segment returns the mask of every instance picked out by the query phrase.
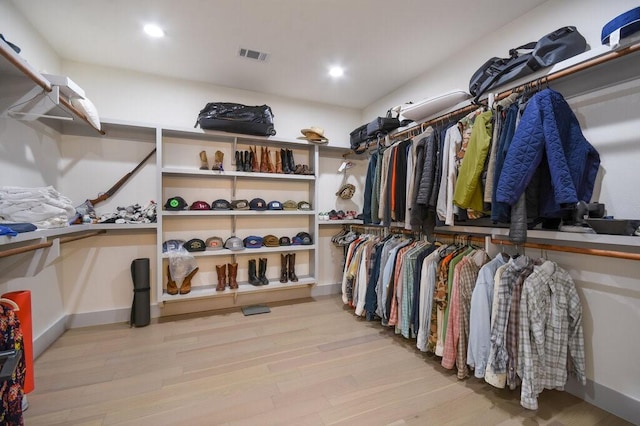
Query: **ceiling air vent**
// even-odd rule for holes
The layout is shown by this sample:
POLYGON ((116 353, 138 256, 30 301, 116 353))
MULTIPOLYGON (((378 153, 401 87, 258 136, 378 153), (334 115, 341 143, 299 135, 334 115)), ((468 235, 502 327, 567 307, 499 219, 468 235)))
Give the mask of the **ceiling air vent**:
POLYGON ((265 53, 254 50, 244 48, 240 48, 239 51, 239 56, 264 62, 265 61, 266 61, 269 55, 268 53, 265 53))

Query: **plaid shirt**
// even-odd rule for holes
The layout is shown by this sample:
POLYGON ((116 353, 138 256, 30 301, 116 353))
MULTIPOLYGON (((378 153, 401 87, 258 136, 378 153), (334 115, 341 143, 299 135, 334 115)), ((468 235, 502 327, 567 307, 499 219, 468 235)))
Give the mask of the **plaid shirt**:
POLYGON ((584 347, 581 304, 573 281, 568 273, 553 262, 547 261, 542 266, 534 268, 534 272, 524 282, 520 307, 521 313, 518 352, 518 374, 522 377, 521 398, 521 406, 530 409, 538 409, 537 396, 543 389, 563 389, 567 379, 567 366, 572 364, 574 373, 582 385, 586 385, 584 347))
POLYGON ((447 332, 446 332, 441 364, 445 368, 450 369, 454 368, 457 348, 457 340, 459 336, 459 300, 460 270, 470 260, 464 256, 454 267, 453 276, 453 280, 451 292, 449 299, 449 314, 447 320, 447 332))
POLYGON ((388 325, 391 326, 395 326, 398 322, 399 312, 402 307, 398 303, 402 295, 401 273, 405 259, 405 254, 414 247, 415 243, 412 242, 407 246, 400 249, 397 254, 396 263, 394 273, 393 284, 392 282, 393 287, 388 290, 393 292, 392 295, 391 306, 388 325))
POLYGON ((414 282, 414 274, 416 267, 417 259, 420 253, 431 245, 425 241, 418 241, 412 250, 408 251, 405 255, 405 259, 402 278, 402 292, 400 298, 401 310, 402 314, 399 318, 398 324, 396 332, 398 332, 406 338, 415 337, 410 328, 414 302, 413 297, 414 294, 413 287, 420 284, 414 282))

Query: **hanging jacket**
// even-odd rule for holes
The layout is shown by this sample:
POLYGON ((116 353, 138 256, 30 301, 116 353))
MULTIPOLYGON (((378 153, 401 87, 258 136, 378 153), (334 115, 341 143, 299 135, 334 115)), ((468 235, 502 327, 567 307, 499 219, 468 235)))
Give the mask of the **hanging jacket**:
POLYGON ((517 128, 502 169, 496 191, 496 200, 513 205, 525 190, 537 168, 541 166, 541 179, 548 179, 552 186, 550 191, 542 191, 540 195, 540 217, 560 217, 562 208, 572 206, 580 200, 590 202, 600 162, 599 154, 583 135, 576 117, 561 94, 551 89, 545 89, 531 97, 517 128))

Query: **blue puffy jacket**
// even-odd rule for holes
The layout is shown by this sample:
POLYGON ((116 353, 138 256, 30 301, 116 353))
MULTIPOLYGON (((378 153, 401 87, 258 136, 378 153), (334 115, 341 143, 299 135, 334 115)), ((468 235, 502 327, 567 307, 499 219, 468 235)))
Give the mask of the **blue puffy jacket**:
POLYGON ((590 202, 600 162, 599 154, 583 135, 576 117, 568 104, 561 94, 551 89, 544 89, 531 98, 521 118, 505 160, 496 191, 497 201, 514 205, 529 183, 537 168, 541 167, 541 182, 548 182, 551 188, 540 188, 540 217, 560 217, 562 208, 573 206, 580 200, 590 202))

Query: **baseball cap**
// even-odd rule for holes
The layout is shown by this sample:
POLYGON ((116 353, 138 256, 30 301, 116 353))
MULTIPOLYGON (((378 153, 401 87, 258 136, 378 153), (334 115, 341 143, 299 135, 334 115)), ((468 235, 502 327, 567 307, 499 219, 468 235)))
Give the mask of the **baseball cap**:
POLYGON ((288 200, 284 202, 283 205, 284 210, 297 210, 297 204, 295 201, 291 200, 288 200))
POLYGON ((283 210, 283 208, 282 203, 281 203, 278 201, 270 201, 268 205, 268 210, 283 210))
POLYGON ((241 239, 237 237, 234 236, 229 238, 225 241, 224 247, 227 249, 235 251, 242 250, 244 249, 244 245, 241 239))
POLYGON ((235 200, 231 201, 231 206, 233 210, 248 210, 249 208, 249 204, 248 200, 244 199, 240 199, 242 200, 235 200))
POLYGON ((279 245, 282 246, 290 246, 291 244, 291 240, 289 237, 285 236, 279 238, 279 245))
POLYGON ((203 201, 196 201, 190 206, 190 210, 210 210, 211 208, 207 202, 203 201))
POLYGON ((296 235, 291 240, 291 245, 302 245, 302 238, 296 235))
POLYGON ((262 247, 263 243, 263 241, 262 237, 256 236, 249 236, 243 239, 243 241, 246 248, 258 248, 262 247))
POLYGON ((336 193, 335 195, 340 197, 342 199, 346 199, 344 200, 350 199, 352 198, 354 194, 356 189, 354 185, 349 183, 347 184, 343 184, 336 193))
POLYGON ((206 246, 206 250, 219 250, 223 248, 224 244, 223 240, 219 237, 214 236, 207 239, 205 244, 206 246))
POLYGON ((221 199, 217 199, 219 200, 215 200, 212 204, 212 210, 231 210, 231 205, 227 200, 221 199))
POLYGON ((296 236, 300 238, 301 240, 301 244, 304 245, 312 245, 313 243, 312 239, 309 233, 305 232, 299 232, 296 236))
POLYGON ((259 198, 255 198, 251 200, 250 205, 250 209, 253 210, 266 210, 267 208, 267 204, 263 199, 259 198))
POLYGON ((162 249, 163 252, 174 251, 179 250, 181 246, 182 247, 185 242, 184 240, 173 239, 163 242, 162 249))
POLYGON ((206 246, 204 241, 200 239, 196 238, 195 238, 186 242, 183 246, 187 251, 192 252, 204 251, 206 250, 206 246))
POLYGON ((186 202, 182 197, 176 196, 177 197, 172 197, 167 200, 164 206, 165 210, 171 210, 175 211, 179 210, 183 210, 187 207, 187 203, 186 202))
POLYGON ((311 210, 311 204, 305 201, 302 201, 297 204, 297 209, 300 210, 311 210))
POLYGON ((263 239, 263 245, 266 247, 278 247, 279 245, 279 241, 277 237, 273 235, 266 235, 263 239))

